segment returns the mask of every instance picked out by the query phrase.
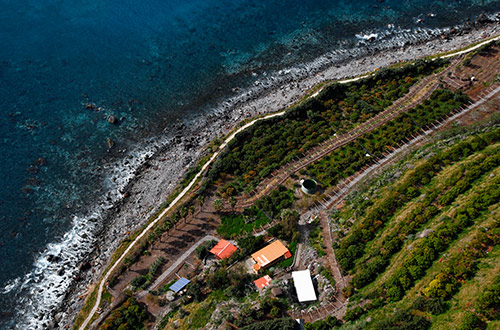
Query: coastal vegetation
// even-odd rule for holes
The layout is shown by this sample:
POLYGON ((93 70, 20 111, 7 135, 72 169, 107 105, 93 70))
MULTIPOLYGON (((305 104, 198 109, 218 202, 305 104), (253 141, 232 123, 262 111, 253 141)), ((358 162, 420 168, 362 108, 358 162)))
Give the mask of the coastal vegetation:
POLYGON ((149 317, 147 311, 139 304, 135 298, 129 297, 120 307, 114 310, 111 314, 111 316, 106 319, 100 329, 105 330, 140 330, 144 329, 144 323, 149 317))
POLYGON ((337 149, 317 162, 309 165, 306 169, 302 170, 301 174, 314 177, 326 186, 331 186, 337 183, 342 179, 347 177, 355 173, 366 165, 371 164, 375 158, 381 157, 384 152, 390 152, 412 136, 414 134, 418 134, 423 128, 440 119, 467 102, 468 98, 460 92, 454 93, 448 90, 441 89, 433 92, 428 100, 391 121, 370 132, 365 134, 360 138, 342 147, 337 149))

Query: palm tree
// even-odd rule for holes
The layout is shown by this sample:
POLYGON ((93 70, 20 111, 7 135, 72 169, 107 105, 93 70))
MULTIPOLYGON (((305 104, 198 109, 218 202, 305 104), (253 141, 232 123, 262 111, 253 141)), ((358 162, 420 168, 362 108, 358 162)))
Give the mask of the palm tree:
POLYGON ((171 216, 172 221, 174 225, 174 229, 178 229, 176 227, 177 221, 178 223, 179 217, 180 217, 178 213, 177 212, 175 213, 171 216))
POLYGON ((184 223, 186 223, 186 217, 188 213, 188 211, 186 207, 187 206, 182 205, 179 210, 179 212, 180 216, 184 219, 184 223))

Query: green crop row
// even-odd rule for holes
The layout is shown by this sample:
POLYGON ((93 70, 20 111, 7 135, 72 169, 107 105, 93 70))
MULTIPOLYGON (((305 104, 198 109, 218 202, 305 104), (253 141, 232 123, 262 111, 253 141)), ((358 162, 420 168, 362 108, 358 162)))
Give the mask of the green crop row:
POLYGON ((356 273, 351 282, 354 287, 359 289, 372 281, 381 273, 382 273, 390 262, 391 257, 400 249, 408 235, 416 233, 423 225, 435 217, 439 212, 439 208, 451 204, 459 196, 471 188, 474 182, 493 169, 500 166, 500 147, 490 149, 490 150, 473 161, 467 164, 467 169, 463 168, 462 176, 458 176, 449 180, 444 186, 436 187, 428 191, 423 199, 419 201, 414 209, 403 219, 399 223, 382 241, 382 249, 372 249, 368 260, 366 260, 359 265, 356 273))
MULTIPOLYGON (((368 209, 359 226, 353 228, 349 234, 340 242, 340 246, 336 252, 337 258, 340 265, 344 271, 352 269, 355 265, 355 261, 363 255, 366 244, 373 239, 386 222, 402 207, 410 200, 420 195, 422 187, 428 184, 432 178, 445 167, 462 159, 478 151, 483 149, 488 145, 496 142, 500 140, 500 128, 490 132, 474 137, 467 141, 463 141, 444 151, 431 157, 425 162, 415 168, 411 174, 393 188, 392 191, 375 205, 368 209)), ((399 244, 397 240, 387 240, 384 247, 386 250, 393 252, 399 249, 399 244)), ((377 269, 384 263, 380 258, 374 261, 373 269, 377 269)), ((431 217, 435 212, 435 208, 429 208, 425 217, 431 217)), ((428 195, 425 199, 433 201, 432 195, 428 195)))

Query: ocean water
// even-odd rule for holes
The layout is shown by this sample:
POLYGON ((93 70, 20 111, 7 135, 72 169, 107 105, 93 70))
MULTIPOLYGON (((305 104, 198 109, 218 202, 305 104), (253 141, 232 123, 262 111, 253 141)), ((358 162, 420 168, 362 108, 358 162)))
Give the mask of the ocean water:
POLYGON ((427 0, 276 1, 214 0, 177 1, 173 0, 130 1, 126 0, 77 1, 69 0, 0 0, 0 179, 0 328, 41 328, 64 295, 43 286, 67 287, 75 273, 71 269, 61 272, 49 267, 48 253, 53 256, 51 261, 74 266, 92 247, 95 226, 101 219, 101 207, 109 207, 113 197, 100 205, 95 200, 107 200, 102 196, 121 187, 132 175, 126 172, 118 182, 109 180, 113 167, 127 159, 138 161, 146 156, 138 147, 145 141, 154 141, 171 133, 173 122, 208 114, 215 103, 236 94, 234 87, 250 87, 264 74, 269 77, 280 70, 306 63, 326 53, 360 45, 366 37, 386 34, 395 39, 402 30, 435 31, 464 23, 482 13, 493 14, 500 10, 500 0, 433 1, 427 0), (116 116, 118 124, 109 124, 108 116, 116 116), (108 148, 107 138, 116 142, 112 149, 108 148))

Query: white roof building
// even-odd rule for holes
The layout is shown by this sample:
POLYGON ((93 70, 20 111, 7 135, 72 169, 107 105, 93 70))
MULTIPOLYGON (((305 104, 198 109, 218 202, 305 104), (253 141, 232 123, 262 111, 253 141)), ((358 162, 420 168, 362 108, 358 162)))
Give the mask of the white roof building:
POLYGON ((299 302, 317 301, 317 299, 313 283, 311 277, 310 271, 308 269, 306 270, 292 272, 292 276, 296 290, 299 302))

